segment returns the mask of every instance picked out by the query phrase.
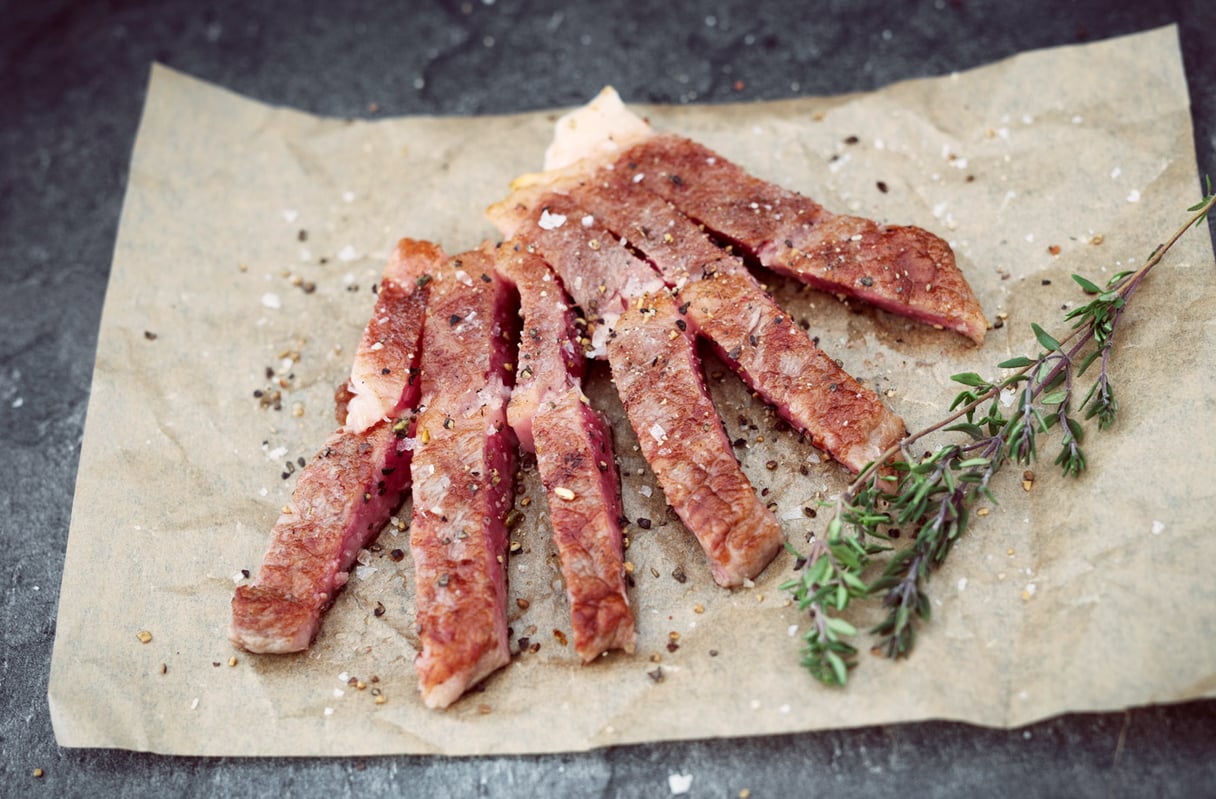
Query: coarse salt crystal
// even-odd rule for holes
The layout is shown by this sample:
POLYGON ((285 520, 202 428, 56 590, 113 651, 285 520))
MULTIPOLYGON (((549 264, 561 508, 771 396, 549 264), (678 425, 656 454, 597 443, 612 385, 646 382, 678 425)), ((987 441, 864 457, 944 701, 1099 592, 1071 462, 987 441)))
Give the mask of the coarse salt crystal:
POLYGON ((541 228, 545 230, 553 230, 561 227, 566 222, 567 216, 560 214, 556 214, 550 213, 547 209, 543 209, 538 223, 541 228))
POLYGON ((587 228, 591 227, 594 223, 594 215, 588 214, 582 217, 581 222, 582 226, 587 228))
POLYGON ((261 304, 265 307, 271 309, 277 309, 281 308, 281 299, 276 293, 269 292, 262 295, 261 300, 261 304))
POLYGON ((669 788, 672 795, 682 795, 690 792, 693 777, 689 774, 671 774, 668 778, 669 788))
POLYGON ((344 191, 342 195, 343 202, 349 203, 353 202, 356 197, 355 193, 352 191, 344 191))
POLYGON ((1139 190, 1132 189, 1134 190, 1130 191, 1127 197, 1127 202, 1132 203, 1138 202, 1141 198, 1141 194, 1139 190))
POLYGON ((797 632, 798 628, 798 624, 790 624, 787 629, 787 635, 792 638, 797 632))
POLYGON ((639 487, 639 493, 646 497, 651 497, 653 493, 653 487, 644 484, 639 487))
POLYGON ((193 700, 190 706, 190 710, 195 710, 198 708, 200 701, 196 696, 193 700))
POLYGON ((967 585, 968 581, 966 577, 961 577, 958 581, 957 588, 960 593, 964 591, 967 585))
POLYGON ((335 710, 331 707, 328 707, 324 708, 324 714, 325 716, 329 716, 333 715, 334 711, 335 710))
POLYGON ((351 244, 347 244, 339 251, 337 257, 342 261, 350 261, 358 259, 359 255, 355 248, 351 244))
POLYGON ((645 177, 644 173, 638 173, 632 178, 632 182, 636 184, 641 182, 645 177))
POLYGON ((1156 535, 1160 535, 1165 529, 1165 523, 1159 520, 1154 520, 1152 523, 1151 530, 1152 534, 1156 535))
POLYGON ((649 430, 650 435, 657 441, 662 441, 666 435, 665 429, 659 423, 653 423, 649 430))
POLYGON ((369 347, 370 351, 378 351, 384 349, 385 345, 382 341, 378 341, 369 347))
POLYGON ((336 698, 340 698, 344 696, 344 690, 336 687, 333 691, 333 696, 336 698))
POLYGON ((298 211, 294 209, 284 209, 282 212, 282 216, 287 223, 293 223, 298 217, 298 211))

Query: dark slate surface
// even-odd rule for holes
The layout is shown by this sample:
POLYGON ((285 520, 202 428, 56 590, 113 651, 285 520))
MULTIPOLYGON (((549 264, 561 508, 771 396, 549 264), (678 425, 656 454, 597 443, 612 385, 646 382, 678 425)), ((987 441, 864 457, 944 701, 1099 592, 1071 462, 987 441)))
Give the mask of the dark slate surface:
POLYGON ((944 722, 763 738, 662 744, 542 757, 263 760, 170 758, 119 751, 63 750, 53 740, 45 695, 60 578, 99 320, 129 160, 151 61, 155 60, 264 101, 332 115, 466 114, 521 111, 581 102, 609 82, 633 101, 681 103, 775 98, 871 89, 896 80, 969 68, 1029 49, 1103 38, 1178 23, 1191 87, 1201 173, 1216 174, 1216 3, 1200 0, 1149 3, 977 0, 922 2, 718 2, 702 4, 469 0, 463 3, 281 2, 252 7, 247 2, 2 2, 0 8, 0 475, 3 604, 0 608, 0 796, 373 796, 406 792, 423 795, 667 797, 669 774, 692 774, 691 797, 834 795, 987 796, 1216 796, 1216 701, 1056 719, 1020 730, 995 731, 944 722))

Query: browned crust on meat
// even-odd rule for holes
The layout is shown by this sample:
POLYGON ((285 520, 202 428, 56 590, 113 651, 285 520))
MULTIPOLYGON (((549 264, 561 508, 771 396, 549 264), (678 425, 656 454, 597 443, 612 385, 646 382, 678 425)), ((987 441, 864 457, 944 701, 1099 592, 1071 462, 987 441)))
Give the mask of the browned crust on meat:
POLYGON ((306 650, 320 626, 322 616, 347 580, 358 552, 377 536, 401 500, 401 493, 409 487, 409 454, 388 424, 382 423, 361 435, 338 430, 300 473, 291 500, 272 529, 272 540, 252 585, 237 587, 233 598, 229 640, 251 652, 280 653, 306 650))
POLYGON ((739 586, 762 571, 780 549, 784 537, 774 516, 761 502, 739 467, 717 412, 704 388, 691 334, 678 327, 680 316, 671 298, 665 293, 641 299, 619 321, 607 346, 614 382, 645 458, 655 474, 669 504, 696 537, 709 560, 714 581, 725 587, 739 586))
POLYGON ((522 324, 519 335, 514 384, 508 409, 508 420, 525 450, 533 451, 532 435, 533 417, 545 401, 579 383, 585 371, 585 359, 575 312, 558 278, 541 258, 513 246, 511 242, 497 250, 496 268, 500 276, 515 286, 519 299, 519 314, 522 324))
POLYGON ((573 386, 549 400, 537 414, 534 427, 537 461, 548 499, 550 522, 569 601, 574 647, 584 662, 589 662, 608 650, 622 649, 632 654, 636 644, 634 617, 628 601, 622 546, 620 486, 608 427, 602 416, 588 405, 579 387, 573 386))
POLYGON ((744 248, 766 266, 835 294, 853 297, 931 325, 953 330, 981 344, 988 326, 977 299, 958 268, 951 248, 937 236, 917 227, 882 225, 872 220, 832 214, 808 198, 759 179, 700 144, 676 135, 655 135, 633 146, 617 160, 615 168, 638 178, 637 185, 667 199, 688 216, 744 248))
POLYGON ((901 418, 890 412, 872 390, 862 386, 808 338, 805 332, 763 293, 751 290, 748 275, 725 273, 686 284, 676 299, 723 358, 736 366, 742 379, 775 405, 780 413, 854 474, 904 436, 906 430, 901 418))
POLYGON ((506 423, 506 370, 511 332, 506 322, 509 288, 494 275, 492 254, 487 248, 457 255, 434 274, 423 333, 420 412, 416 422, 413 469, 414 487, 410 543, 415 565, 415 593, 421 650, 415 664, 424 701, 429 707, 447 707, 470 687, 510 660, 506 626, 506 545, 505 516, 513 501, 513 455, 515 442, 506 423))
POLYGON ((679 287, 677 303, 689 322, 712 341, 721 356, 735 367, 742 378, 776 408, 793 426, 855 473, 906 434, 903 422, 886 408, 874 391, 861 385, 811 340, 758 284, 742 262, 714 245, 698 226, 654 193, 632 190, 632 182, 623 170, 602 170, 569 191, 572 198, 653 262, 669 285, 679 287))
POLYGON ((415 406, 419 392, 416 376, 427 291, 427 273, 447 258, 441 248, 428 242, 405 238, 398 242, 386 266, 378 288, 376 302, 357 349, 347 387, 349 393, 344 421, 349 430, 359 432, 377 421, 415 406))
POLYGON ((759 573, 781 547, 781 529, 742 472, 702 379, 692 331, 685 328, 668 290, 651 267, 631 254, 621 242, 593 219, 584 222, 580 207, 570 196, 555 194, 540 197, 525 223, 517 227, 515 244, 548 260, 583 310, 606 328, 606 349, 618 392, 647 462, 651 465, 670 504, 707 553, 715 581, 724 586, 736 586, 759 573), (564 223, 546 228, 542 215, 559 213, 564 223))
POLYGON ((506 625, 505 567, 508 546, 503 519, 512 502, 513 469, 506 427, 487 437, 487 420, 477 417, 452 420, 438 407, 419 414, 418 430, 427 430, 427 444, 418 443, 414 461, 415 485, 409 544, 415 566, 415 597, 421 650, 415 663, 423 698, 428 707, 447 707, 472 686, 511 660, 506 625))
POLYGON ((497 268, 518 290, 522 323, 515 384, 507 414, 523 448, 535 452, 549 507, 549 520, 570 607, 574 648, 585 663, 610 649, 635 650, 636 633, 627 595, 623 562, 620 487, 608 425, 582 394, 580 378, 586 368, 573 311, 559 280, 543 259, 509 243, 498 250, 497 268))

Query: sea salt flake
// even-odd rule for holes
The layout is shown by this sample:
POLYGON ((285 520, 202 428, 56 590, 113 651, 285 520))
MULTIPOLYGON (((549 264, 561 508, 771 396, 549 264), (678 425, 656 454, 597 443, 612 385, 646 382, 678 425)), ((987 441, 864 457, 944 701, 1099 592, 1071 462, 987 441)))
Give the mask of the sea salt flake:
POLYGON ((353 202, 356 198, 356 194, 352 191, 344 191, 342 195, 343 202, 349 203, 353 202))
POLYGON ((590 228, 594 223, 595 220, 593 215, 589 214, 582 217, 581 222, 582 226, 586 228, 590 228))
POLYGON ((659 423, 653 423, 649 430, 650 435, 657 441, 662 441, 666 435, 665 429, 659 423))
POLYGON ((1159 520, 1154 520, 1152 523, 1151 530, 1152 534, 1156 535, 1160 535, 1164 531, 1166 526, 1165 523, 1159 520))
POLYGON ((1141 198, 1141 194, 1139 190, 1132 189, 1129 193, 1127 197, 1127 202, 1131 203, 1135 203, 1139 202, 1141 198))
POLYGON ((960 593, 964 591, 967 585, 968 581, 966 577, 961 577, 958 581, 957 588, 960 593))
POLYGON ((277 309, 281 308, 281 300, 278 294, 267 292, 261 296, 261 304, 265 307, 271 309, 277 309))
POLYGON ((792 638, 797 632, 798 628, 798 624, 790 624, 787 629, 787 635, 792 638))
POLYGON ((359 255, 355 248, 351 244, 347 244, 338 252, 337 257, 342 261, 350 261, 358 259, 359 255))
POLYGON ((292 223, 298 218, 299 212, 294 209, 284 209, 282 212, 282 216, 287 223, 292 223))
POLYGON ((547 209, 543 209, 538 223, 541 228, 545 230, 553 230, 561 227, 566 222, 567 216, 560 214, 556 214, 550 213, 547 209))
POLYGON ((683 795, 690 791, 693 778, 691 774, 671 774, 668 778, 669 788, 672 795, 683 795))
POLYGON ((639 487, 639 493, 648 498, 653 495, 653 487, 644 484, 639 487))

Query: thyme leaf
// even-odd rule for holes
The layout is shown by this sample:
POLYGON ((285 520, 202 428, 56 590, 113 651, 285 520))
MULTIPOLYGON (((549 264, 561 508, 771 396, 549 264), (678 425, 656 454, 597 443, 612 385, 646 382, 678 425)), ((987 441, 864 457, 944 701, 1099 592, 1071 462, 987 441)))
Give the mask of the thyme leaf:
MULTIPOLYGON (((1187 209, 1191 215, 1169 240, 1155 249, 1140 268, 1115 274, 1104 287, 1078 274, 1072 279, 1091 300, 1065 314, 1071 330, 1059 339, 1035 322, 1030 326, 1041 351, 1035 356, 1017 356, 996 365, 1005 375, 993 381, 971 371, 952 376, 961 387, 943 419, 902 439, 867 465, 839 496, 823 504, 831 508, 824 536, 813 538, 805 555, 786 545, 798 557, 799 573, 781 586, 811 618, 810 628, 802 637, 802 662, 813 677, 829 685, 846 685, 849 671, 857 665, 856 628, 842 616, 852 603, 880 598, 886 616, 870 632, 879 638, 871 651, 894 659, 908 656, 914 648, 918 625, 930 620, 931 604, 925 589, 932 572, 940 567, 971 522, 973 507, 980 501, 996 502, 989 488, 993 478, 1007 463, 1034 464, 1048 435, 1057 439, 1055 463, 1065 476, 1078 477, 1087 469, 1084 423, 1094 420, 1101 431, 1114 425, 1119 408, 1108 370, 1118 327, 1136 290, 1187 230, 1204 223, 1216 202, 1209 177, 1203 200, 1187 209), (937 432, 955 433, 963 438, 918 457, 910 456, 911 444, 937 432), (1082 394, 1077 385, 1095 364, 1098 371, 1082 394), (907 532, 912 540, 899 548, 887 543, 907 532), (1011 393, 1017 397, 1007 414, 1000 400, 1011 393)), ((1023 480, 1032 482, 1034 474, 1027 469, 1023 480)))

